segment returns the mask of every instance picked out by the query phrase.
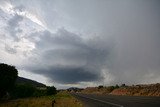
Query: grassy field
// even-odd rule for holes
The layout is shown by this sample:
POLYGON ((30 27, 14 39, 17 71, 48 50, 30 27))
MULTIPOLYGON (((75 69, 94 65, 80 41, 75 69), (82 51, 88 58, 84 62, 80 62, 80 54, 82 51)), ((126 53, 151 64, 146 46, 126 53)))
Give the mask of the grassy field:
POLYGON ((55 102, 54 107, 83 107, 83 105, 73 97, 69 94, 66 92, 59 92, 57 95, 53 96, 48 96, 36 98, 33 98, 19 99, 6 102, 0 103, 0 107, 52 107, 52 101, 55 100, 55 102))

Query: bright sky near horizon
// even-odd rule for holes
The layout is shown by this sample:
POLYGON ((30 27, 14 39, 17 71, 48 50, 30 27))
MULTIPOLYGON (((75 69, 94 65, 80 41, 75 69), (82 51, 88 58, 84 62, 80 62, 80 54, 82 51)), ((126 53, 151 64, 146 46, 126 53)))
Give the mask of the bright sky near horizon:
POLYGON ((153 83, 160 82, 160 14, 160 0, 0 0, 0 63, 5 63, 15 65, 19 72, 19 76, 28 78, 50 85, 54 85, 58 88, 79 87, 95 86, 103 84, 103 85, 128 84, 153 83))

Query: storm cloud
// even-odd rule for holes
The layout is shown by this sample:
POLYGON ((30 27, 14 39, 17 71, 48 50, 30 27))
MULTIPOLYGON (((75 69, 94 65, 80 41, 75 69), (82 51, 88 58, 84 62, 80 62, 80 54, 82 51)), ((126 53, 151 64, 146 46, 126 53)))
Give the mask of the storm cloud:
POLYGON ((101 70, 106 63, 106 59, 108 59, 109 53, 111 49, 112 44, 107 43, 107 46, 104 47, 106 40, 105 41, 99 38, 89 39, 84 39, 78 35, 73 33, 69 32, 63 28, 61 28, 55 33, 54 34, 47 31, 34 33, 36 34, 33 35, 39 35, 40 39, 40 40, 35 42, 35 47, 36 47, 32 52, 36 55, 33 57, 31 57, 28 59, 33 60, 34 64, 33 63, 34 67, 32 66, 27 67, 27 69, 29 69, 34 72, 43 74, 50 78, 54 81, 62 83, 73 83, 93 81, 99 81, 103 79, 103 77, 101 74, 101 70))
MULTIPOLYGON (((141 0, 137 1, 131 0, 100 0, 81 0, 77 1, 73 0, 48 0, 47 2, 42 0, 28 1, 19 0, 15 1, 1 1, 0 10, 0 30, 1 28, 0 37, 1 42, 0 45, 0 61, 12 64, 18 67, 19 71, 35 75, 38 74, 43 76, 48 79, 47 83, 55 83, 57 86, 70 84, 74 85, 77 84, 81 87, 84 87, 90 84, 95 85, 103 84, 106 85, 120 84, 124 83, 128 84, 155 83, 160 81, 160 35, 160 13, 159 0, 141 0)), ((25 77, 25 74, 21 73, 20 74, 25 77)), ((41 78, 36 80, 41 81, 41 78)))

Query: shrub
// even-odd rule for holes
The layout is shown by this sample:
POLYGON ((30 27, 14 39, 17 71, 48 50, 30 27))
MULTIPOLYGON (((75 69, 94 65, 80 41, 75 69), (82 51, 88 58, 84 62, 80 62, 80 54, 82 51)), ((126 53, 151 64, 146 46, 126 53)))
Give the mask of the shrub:
POLYGON ((47 87, 46 95, 55 95, 57 92, 55 87, 53 86, 49 87, 47 87))
POLYGON ((119 86, 117 85, 115 86, 110 86, 108 87, 108 91, 111 92, 115 89, 119 88, 119 86))
POLYGON ((119 87, 116 83, 115 89, 119 88, 119 87))
POLYGON ((17 84, 14 89, 11 93, 12 97, 15 98, 22 98, 29 97, 33 96, 34 92, 35 94, 36 88, 31 85, 27 84, 17 84))
POLYGON ((35 97, 39 97, 47 95, 46 94, 46 90, 42 90, 38 89, 34 92, 33 96, 35 97))
POLYGON ((126 85, 124 84, 122 84, 121 87, 126 87, 126 85))
POLYGON ((109 86, 108 89, 109 92, 111 92, 116 88, 113 86, 109 86))
POLYGON ((103 85, 99 85, 98 88, 99 89, 103 88, 103 85))

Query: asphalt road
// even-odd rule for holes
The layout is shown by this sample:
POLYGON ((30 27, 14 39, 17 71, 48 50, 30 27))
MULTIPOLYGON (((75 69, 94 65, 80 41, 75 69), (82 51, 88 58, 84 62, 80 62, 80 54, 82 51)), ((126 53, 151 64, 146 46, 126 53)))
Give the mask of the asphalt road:
POLYGON ((105 95, 89 94, 84 94, 76 93, 72 93, 73 96, 82 102, 85 106, 86 107, 160 107, 160 97, 150 97, 134 96, 123 96, 109 95, 105 95))

